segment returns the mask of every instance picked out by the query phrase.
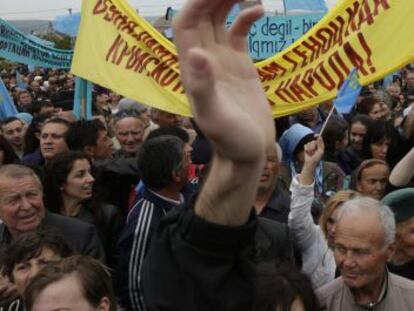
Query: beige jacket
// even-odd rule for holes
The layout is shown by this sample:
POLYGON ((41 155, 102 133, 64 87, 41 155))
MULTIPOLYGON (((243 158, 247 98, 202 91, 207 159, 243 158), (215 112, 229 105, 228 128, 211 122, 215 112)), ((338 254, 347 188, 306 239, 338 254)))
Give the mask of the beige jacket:
POLYGON ((370 307, 357 305, 354 301, 353 295, 349 289, 344 283, 341 276, 338 278, 317 290, 317 295, 322 308, 322 310, 336 311, 357 311, 361 310, 390 311, 410 311, 414 310, 414 281, 401 277, 391 273, 388 273, 388 281, 379 302, 375 305, 370 307))

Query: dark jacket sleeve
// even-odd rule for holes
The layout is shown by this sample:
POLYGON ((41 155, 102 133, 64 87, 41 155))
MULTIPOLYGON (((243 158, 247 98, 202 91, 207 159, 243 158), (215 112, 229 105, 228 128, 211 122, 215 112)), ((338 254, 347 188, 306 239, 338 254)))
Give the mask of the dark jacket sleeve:
POLYGON ((246 225, 239 227, 229 227, 208 223, 194 214, 193 209, 182 211, 175 211, 167 215, 161 222, 144 264, 143 277, 143 289, 144 297, 148 310, 207 311, 215 310, 238 311, 251 310, 254 297, 254 237, 256 225, 256 220, 253 215, 246 225))

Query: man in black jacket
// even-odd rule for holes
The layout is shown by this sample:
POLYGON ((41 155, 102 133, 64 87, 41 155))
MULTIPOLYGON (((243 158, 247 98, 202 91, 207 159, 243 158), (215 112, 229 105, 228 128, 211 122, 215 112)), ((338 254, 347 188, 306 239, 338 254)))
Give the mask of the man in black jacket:
POLYGON ((265 161, 266 150, 271 148, 276 135, 269 105, 258 78, 257 72, 246 52, 246 36, 252 23, 263 14, 262 8, 256 6, 242 11, 227 33, 224 28, 225 19, 234 1, 210 0, 195 0, 187 2, 181 13, 174 21, 174 35, 180 61, 181 76, 197 123, 202 131, 212 144, 213 158, 209 173, 193 208, 180 213, 171 213, 163 219, 151 248, 143 274, 144 298, 149 310, 251 310, 255 289, 253 244, 256 221, 252 209, 265 161))
MULTIPOLYGON (((102 246, 97 234, 95 227, 91 225, 72 218, 58 215, 46 211, 43 202, 42 185, 38 177, 32 169, 21 165, 10 164, 0 167, 0 219, 4 222, 0 224, 0 248, 8 245, 16 237, 27 232, 33 231, 41 227, 53 227, 62 233, 68 243, 73 249, 81 254, 91 256, 104 261, 104 254, 102 246)), ((0 278, 0 301, 13 293, 13 286, 6 279, 0 278)))

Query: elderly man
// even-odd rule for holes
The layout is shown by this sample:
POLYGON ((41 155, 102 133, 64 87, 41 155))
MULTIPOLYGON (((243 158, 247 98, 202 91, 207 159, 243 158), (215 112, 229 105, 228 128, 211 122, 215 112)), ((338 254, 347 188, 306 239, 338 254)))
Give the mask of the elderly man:
POLYGON ((339 310, 343 311, 354 310, 391 310, 408 311, 413 309, 414 303, 414 282, 391 273, 386 269, 386 264, 391 258, 394 252, 395 224, 394 216, 390 208, 371 198, 365 197, 359 197, 344 203, 340 208, 335 230, 334 247, 335 261, 341 273, 341 277, 318 289, 317 294, 321 304, 326 310, 339 310))
POLYGON ((114 123, 115 135, 120 145, 120 150, 116 151, 114 155, 115 158, 126 157, 135 157, 144 139, 144 134, 145 126, 144 122, 140 117, 139 113, 134 110, 120 110, 115 116, 114 123))
POLYGON ((276 142, 266 154, 266 162, 263 169, 256 198, 254 204, 254 208, 259 216, 283 223, 287 223, 290 207, 290 197, 289 192, 284 183, 279 180, 278 176, 281 153, 280 148, 276 142))
MULTIPOLYGON (((0 219, 4 222, 0 224, 0 248, 5 247, 10 244, 13 239, 27 232, 33 231, 41 227, 51 227, 55 228, 61 232, 69 244, 74 249, 82 254, 92 256, 100 259, 104 259, 103 249, 94 226, 69 217, 54 214, 46 211, 43 202, 42 184, 34 171, 27 167, 20 165, 11 164, 0 167, 0 219)), ((0 279, 0 301, 7 299, 11 291, 7 290, 12 285, 3 279, 0 279)))

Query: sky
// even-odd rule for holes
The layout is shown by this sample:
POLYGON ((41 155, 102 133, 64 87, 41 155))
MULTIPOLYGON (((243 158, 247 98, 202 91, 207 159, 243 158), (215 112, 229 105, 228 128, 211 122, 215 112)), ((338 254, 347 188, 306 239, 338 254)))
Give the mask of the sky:
MULTIPOLYGON (((72 9, 72 12, 79 12, 81 7, 82 0, 0 0, 0 18, 8 20, 18 19, 21 20, 30 19, 53 20, 56 15, 64 15, 69 13, 69 9, 72 9)), ((156 16, 165 14, 166 10, 169 6, 178 9, 181 7, 185 0, 129 0, 128 2, 135 8, 139 10, 140 14, 144 16, 156 16)), ((282 11, 282 0, 262 0, 266 10, 271 11, 277 10, 282 11)), ((329 8, 335 4, 337 0, 326 0, 327 4, 329 8)))

